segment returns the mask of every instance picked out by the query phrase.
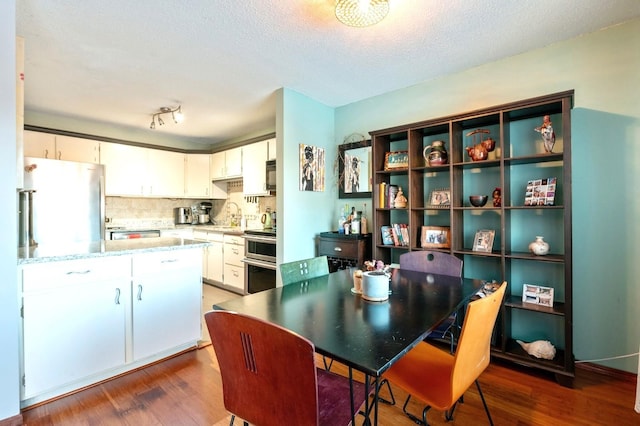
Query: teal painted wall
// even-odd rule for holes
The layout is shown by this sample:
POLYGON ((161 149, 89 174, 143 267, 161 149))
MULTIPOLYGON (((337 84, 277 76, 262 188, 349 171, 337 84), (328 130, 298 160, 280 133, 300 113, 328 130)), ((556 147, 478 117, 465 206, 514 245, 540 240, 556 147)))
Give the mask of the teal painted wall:
MULTIPOLYGON (((370 131, 448 115, 571 89, 576 90, 572 118, 573 213, 574 355, 580 361, 637 353, 640 341, 640 261, 640 191, 637 185, 640 178, 640 80, 640 19, 475 68, 351 104, 337 109, 335 134, 338 140, 354 132, 366 134, 370 131)), ((596 363, 631 372, 637 372, 638 360, 636 356, 596 363)), ((333 208, 336 212, 345 202, 339 199, 333 208)))
POLYGON ((276 132, 277 136, 277 187, 278 191, 277 208, 278 244, 278 262, 282 263, 315 256, 315 240, 317 233, 330 229, 334 217, 332 208, 338 193, 332 189, 333 173, 333 162, 337 154, 337 148, 334 135, 334 109, 289 89, 283 89, 278 92, 276 132), (300 190, 300 173, 299 144, 310 145, 325 148, 325 189, 321 192, 300 190))

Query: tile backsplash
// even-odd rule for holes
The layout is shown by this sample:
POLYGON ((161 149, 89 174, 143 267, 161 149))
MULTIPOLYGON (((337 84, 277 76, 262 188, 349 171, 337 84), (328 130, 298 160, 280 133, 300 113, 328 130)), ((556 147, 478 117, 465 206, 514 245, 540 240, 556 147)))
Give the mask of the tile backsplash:
POLYGON ((234 218, 239 223, 242 214, 247 220, 247 228, 258 228, 262 226, 260 221, 261 215, 268 208, 274 212, 276 205, 276 197, 244 197, 243 193, 242 180, 227 181, 227 199, 221 200, 195 199, 143 198, 121 197, 106 197, 106 227, 144 228, 152 227, 163 228, 169 228, 174 225, 173 208, 178 207, 186 207, 197 206, 200 202, 207 201, 212 203, 211 218, 217 224, 230 224, 234 218))

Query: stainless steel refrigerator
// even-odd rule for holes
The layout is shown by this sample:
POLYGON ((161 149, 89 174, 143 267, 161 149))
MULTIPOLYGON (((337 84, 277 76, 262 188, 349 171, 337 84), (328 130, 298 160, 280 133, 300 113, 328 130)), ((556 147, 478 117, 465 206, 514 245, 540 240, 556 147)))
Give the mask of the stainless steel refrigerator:
POLYGON ((105 199, 104 190, 104 166, 97 164, 24 157, 24 189, 18 190, 19 200, 18 240, 20 247, 33 246, 48 246, 75 243, 86 243, 104 239, 105 199))

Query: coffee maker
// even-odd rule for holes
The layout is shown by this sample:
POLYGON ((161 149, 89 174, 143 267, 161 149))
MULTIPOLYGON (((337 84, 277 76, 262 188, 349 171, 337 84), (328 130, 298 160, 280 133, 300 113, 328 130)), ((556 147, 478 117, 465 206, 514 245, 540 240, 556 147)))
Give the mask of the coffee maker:
POLYGON ((193 220, 191 207, 175 207, 174 210, 174 222, 176 225, 181 224, 192 224, 193 220))

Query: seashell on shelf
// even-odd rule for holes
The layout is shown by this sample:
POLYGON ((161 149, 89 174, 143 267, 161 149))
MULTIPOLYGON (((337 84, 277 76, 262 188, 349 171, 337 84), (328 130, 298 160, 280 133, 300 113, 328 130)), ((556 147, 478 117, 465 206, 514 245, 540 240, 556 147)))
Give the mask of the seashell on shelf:
POLYGON ((527 343, 517 339, 517 343, 529 354, 537 358, 547 359, 551 360, 555 357, 556 351, 555 347, 548 341, 544 340, 539 340, 527 343))

